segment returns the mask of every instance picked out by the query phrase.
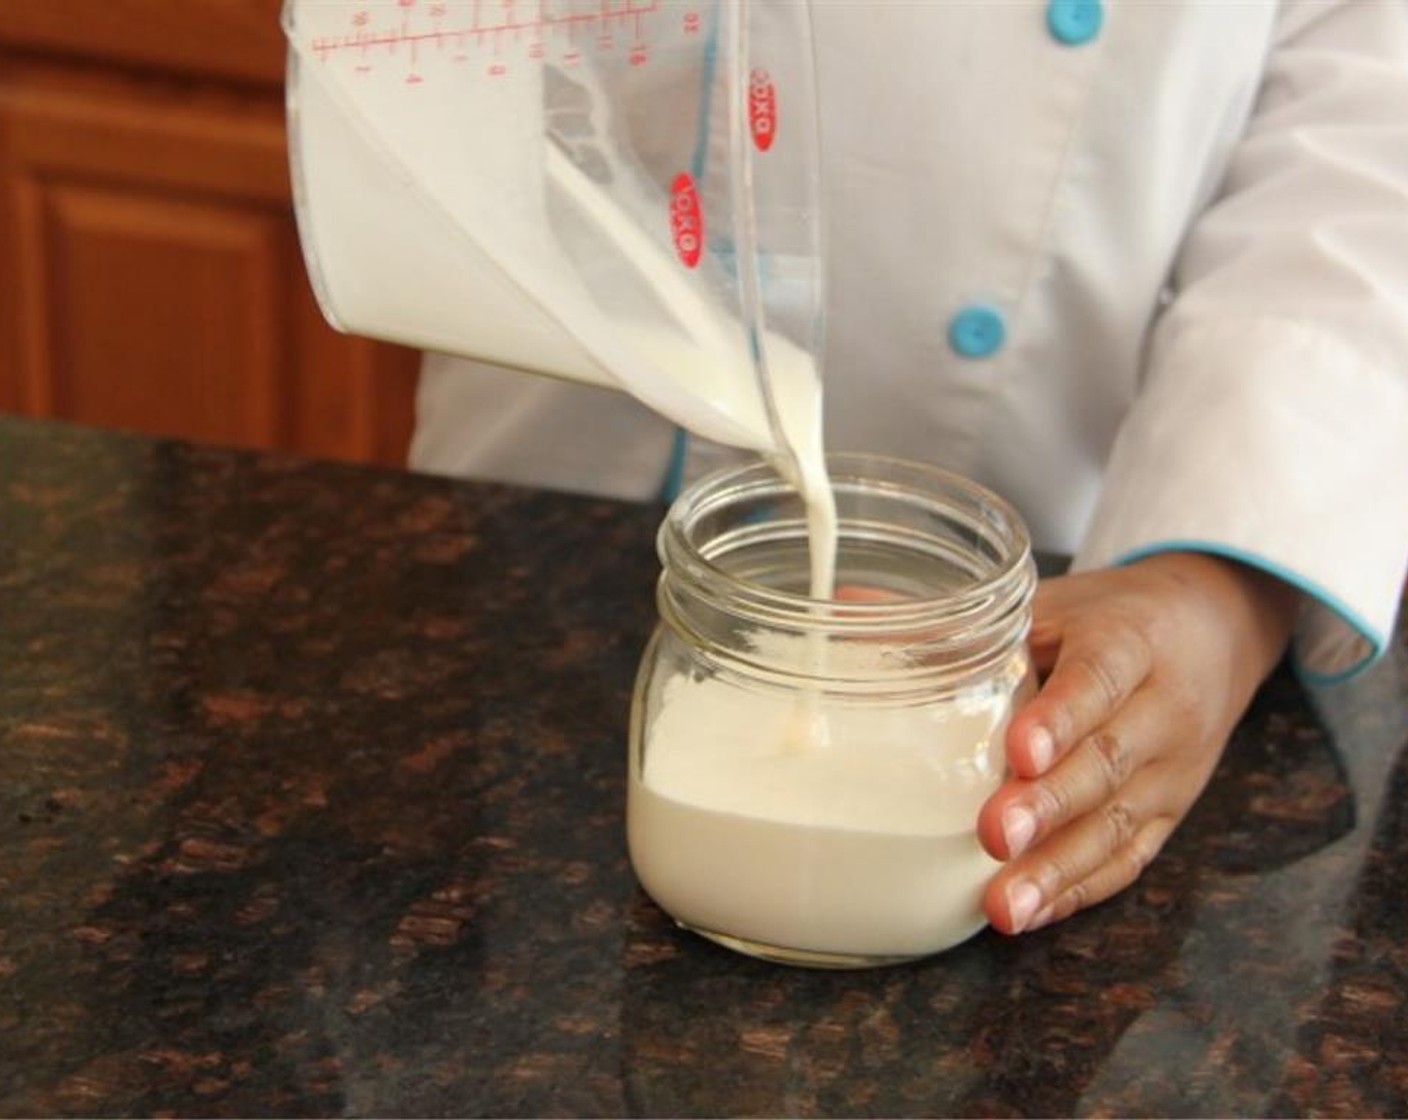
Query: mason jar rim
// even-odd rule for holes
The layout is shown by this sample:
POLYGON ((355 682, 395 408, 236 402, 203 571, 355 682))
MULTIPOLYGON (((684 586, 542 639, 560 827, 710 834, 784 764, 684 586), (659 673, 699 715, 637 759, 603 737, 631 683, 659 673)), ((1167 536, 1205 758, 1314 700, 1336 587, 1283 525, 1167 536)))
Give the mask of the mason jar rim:
MULTIPOLYGON (((916 629, 977 624, 1025 604, 1035 580, 1030 541, 1023 520, 1010 503, 986 487, 958 473, 921 462, 875 453, 835 452, 825 457, 834 488, 842 492, 864 488, 882 497, 943 506, 945 513, 960 515, 996 549, 991 568, 966 586, 890 600, 820 599, 744 579, 714 561, 692 533, 704 518, 733 504, 773 495, 797 498, 797 490, 765 460, 721 468, 699 479, 673 502, 657 534, 657 548, 667 576, 685 580, 691 592, 758 622, 853 633, 875 631, 890 634, 916 629)), ((840 519, 837 527, 844 542, 846 522, 840 519)))

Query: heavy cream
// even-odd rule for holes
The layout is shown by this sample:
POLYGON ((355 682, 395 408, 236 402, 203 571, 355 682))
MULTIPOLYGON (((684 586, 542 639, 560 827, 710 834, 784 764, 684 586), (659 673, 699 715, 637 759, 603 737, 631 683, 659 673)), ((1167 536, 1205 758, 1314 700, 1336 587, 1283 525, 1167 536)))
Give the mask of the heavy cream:
POLYGON ((632 862, 646 891, 678 921, 703 933, 748 943, 751 950, 786 960, 790 952, 878 963, 936 952, 968 938, 984 924, 981 892, 998 865, 981 849, 974 828, 979 808, 1003 777, 1003 731, 1026 661, 1016 656, 1006 671, 962 695, 896 705, 820 693, 812 717, 823 731, 798 745, 795 692, 740 683, 725 676, 697 679, 681 673, 664 684, 641 751, 633 755, 628 802, 628 830, 632 862))

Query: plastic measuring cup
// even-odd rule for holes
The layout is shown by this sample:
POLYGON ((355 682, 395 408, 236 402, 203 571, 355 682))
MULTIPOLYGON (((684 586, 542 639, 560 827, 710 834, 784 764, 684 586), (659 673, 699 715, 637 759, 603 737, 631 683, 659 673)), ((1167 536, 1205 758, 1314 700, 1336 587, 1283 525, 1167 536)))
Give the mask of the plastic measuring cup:
POLYGON ((785 456, 796 442, 779 425, 778 406, 813 391, 821 329, 821 274, 814 74, 807 4, 755 4, 745 0, 286 0, 282 21, 290 45, 287 89, 296 207, 306 261, 323 313, 340 330, 626 390, 671 420, 707 438, 785 456))

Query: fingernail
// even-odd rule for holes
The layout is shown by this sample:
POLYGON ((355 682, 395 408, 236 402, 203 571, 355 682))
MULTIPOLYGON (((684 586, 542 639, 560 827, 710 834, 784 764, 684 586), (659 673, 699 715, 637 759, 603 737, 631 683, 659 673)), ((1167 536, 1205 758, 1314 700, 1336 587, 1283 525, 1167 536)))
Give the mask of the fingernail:
POLYGON ((1035 815, 1028 809, 1020 805, 1012 805, 1003 811, 1001 819, 1003 833, 1009 859, 1015 857, 1025 850, 1035 835, 1037 824, 1035 815))
POLYGON ((1026 880, 1018 880, 1007 887, 1006 893, 1013 933, 1023 932, 1041 904, 1041 895, 1035 885, 1026 880))
POLYGON ((1039 774, 1044 773, 1051 764, 1054 756, 1054 740, 1049 730, 1041 725, 1032 729, 1028 737, 1029 751, 1035 771, 1039 774))

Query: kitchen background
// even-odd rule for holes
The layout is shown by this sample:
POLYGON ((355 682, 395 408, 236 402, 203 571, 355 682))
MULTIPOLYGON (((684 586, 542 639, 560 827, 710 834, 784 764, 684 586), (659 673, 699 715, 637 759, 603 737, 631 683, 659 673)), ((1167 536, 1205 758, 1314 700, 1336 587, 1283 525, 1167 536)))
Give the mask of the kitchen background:
POLYGON ((298 247, 287 158, 283 95, 285 43, 279 24, 280 0, 0 0, 0 410, 141 432, 359 461, 401 464, 409 441, 418 355, 411 350, 338 335, 325 324, 315 304, 298 247))

